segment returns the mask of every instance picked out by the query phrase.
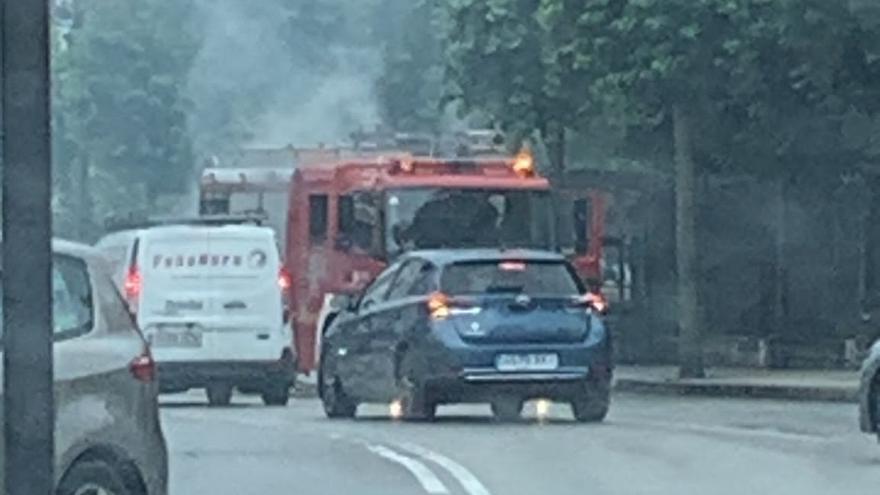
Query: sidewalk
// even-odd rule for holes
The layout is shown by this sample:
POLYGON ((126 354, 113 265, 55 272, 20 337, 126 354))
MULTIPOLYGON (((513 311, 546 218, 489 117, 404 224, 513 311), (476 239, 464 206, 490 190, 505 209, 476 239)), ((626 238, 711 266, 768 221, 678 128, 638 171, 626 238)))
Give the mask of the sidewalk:
POLYGON ((782 370, 739 368, 707 368, 707 377, 700 379, 678 379, 677 368, 672 366, 618 366, 615 370, 615 390, 629 392, 726 397, 845 402, 853 402, 857 400, 859 384, 859 372, 854 370, 782 370))

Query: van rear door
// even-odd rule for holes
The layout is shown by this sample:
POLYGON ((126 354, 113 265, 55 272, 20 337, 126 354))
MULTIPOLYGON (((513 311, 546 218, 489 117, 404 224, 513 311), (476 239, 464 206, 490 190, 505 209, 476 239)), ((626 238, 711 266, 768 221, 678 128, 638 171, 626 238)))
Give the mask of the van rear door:
POLYGON ((155 232, 145 244, 141 258, 143 277, 143 294, 139 316, 143 328, 162 323, 190 323, 200 326, 205 332, 230 333, 277 333, 282 325, 282 303, 277 280, 279 269, 279 258, 271 229, 234 227, 184 227, 163 229, 162 233, 155 232))

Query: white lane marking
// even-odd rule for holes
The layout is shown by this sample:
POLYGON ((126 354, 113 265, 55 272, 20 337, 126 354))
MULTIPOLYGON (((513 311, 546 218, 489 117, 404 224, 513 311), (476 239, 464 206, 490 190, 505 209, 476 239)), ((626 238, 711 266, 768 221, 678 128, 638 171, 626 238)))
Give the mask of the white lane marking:
POLYGON ((401 465, 413 474, 428 494, 448 494, 449 492, 445 485, 441 481, 425 464, 413 458, 398 453, 388 448, 381 445, 366 445, 370 451, 391 461, 401 465))
POLYGON ((491 495, 491 493, 479 480, 476 476, 462 465, 443 455, 412 443, 405 443, 397 445, 401 448, 427 460, 435 463, 448 471, 462 486, 469 495, 491 495))

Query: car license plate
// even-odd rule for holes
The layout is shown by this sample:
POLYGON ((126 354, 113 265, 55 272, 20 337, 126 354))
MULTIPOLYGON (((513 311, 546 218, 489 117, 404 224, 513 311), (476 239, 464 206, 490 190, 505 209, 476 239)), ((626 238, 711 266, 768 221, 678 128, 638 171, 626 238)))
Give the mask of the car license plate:
POLYGON ((558 368, 558 355, 553 353, 543 353, 539 354, 501 354, 496 357, 496 368, 500 371, 543 371, 554 370, 558 368))
POLYGON ((177 330, 161 329, 152 335, 151 342, 154 347, 185 347, 190 348, 202 346, 202 335, 200 331, 187 329, 177 330))

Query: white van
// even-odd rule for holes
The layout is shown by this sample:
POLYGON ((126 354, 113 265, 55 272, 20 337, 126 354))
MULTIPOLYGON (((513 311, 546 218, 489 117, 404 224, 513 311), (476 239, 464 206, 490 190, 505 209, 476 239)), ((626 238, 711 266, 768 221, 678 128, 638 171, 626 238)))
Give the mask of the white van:
POLYGON ((285 405, 295 377, 295 358, 292 348, 292 333, 288 324, 283 299, 290 282, 282 270, 274 233, 270 228, 248 225, 201 226, 197 225, 170 225, 113 233, 101 239, 96 246, 111 261, 115 280, 136 316, 137 321, 151 345, 154 357, 158 364, 160 388, 163 392, 179 392, 194 388, 205 388, 212 405, 228 405, 234 387, 245 393, 260 393, 266 405, 285 405))

